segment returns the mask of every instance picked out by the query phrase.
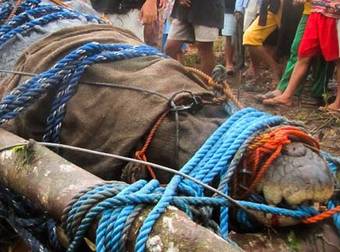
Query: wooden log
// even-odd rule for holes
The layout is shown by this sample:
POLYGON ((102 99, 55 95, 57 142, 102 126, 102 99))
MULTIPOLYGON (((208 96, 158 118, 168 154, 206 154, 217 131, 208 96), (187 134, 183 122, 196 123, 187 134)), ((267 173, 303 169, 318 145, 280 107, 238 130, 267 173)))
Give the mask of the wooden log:
MULTIPOLYGON (((13 148, 7 149, 6 147, 20 143, 28 142, 23 139, 0 128, 0 149, 6 148, 0 154, 0 183, 10 188, 16 192, 27 197, 39 208, 47 211, 55 220, 60 220, 64 209, 78 193, 91 186, 102 183, 104 181, 62 158, 45 147, 35 144, 26 148, 13 148)), ((170 207, 156 223, 147 243, 147 251, 240 251, 240 249, 225 241, 211 231, 200 226, 189 220, 185 214, 175 208, 170 207)), ((138 231, 148 210, 145 210, 136 220, 130 233, 129 242, 130 251, 133 251, 133 245, 138 231)))
MULTIPOLYGON (((40 208, 47 211, 55 220, 60 220, 64 209, 76 194, 89 187, 104 182, 101 179, 72 164, 46 148, 38 145, 32 146, 25 150, 16 148, 6 149, 5 147, 20 143, 25 143, 25 140, 0 128, 0 172, 0 183, 25 196, 33 202, 40 208)), ((174 207, 170 207, 156 223, 147 243, 147 251, 241 251, 237 247, 225 241, 210 231, 196 224, 187 218, 185 214, 174 207)), ((331 251, 339 251, 340 245, 340 238, 331 224, 324 223, 311 226, 303 226, 278 232, 269 232, 254 234, 231 234, 231 239, 246 251, 331 251)), ((145 210, 141 215, 136 218, 128 238, 128 251, 133 251, 135 239, 138 231, 149 210, 145 210)))

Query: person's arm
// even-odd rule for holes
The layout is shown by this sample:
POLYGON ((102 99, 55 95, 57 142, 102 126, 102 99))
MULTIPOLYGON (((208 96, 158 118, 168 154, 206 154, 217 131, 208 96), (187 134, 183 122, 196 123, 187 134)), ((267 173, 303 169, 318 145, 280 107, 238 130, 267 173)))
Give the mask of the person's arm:
POLYGON ((140 19, 143 24, 149 24, 157 20, 158 15, 157 4, 157 0, 146 0, 141 9, 140 15, 140 19))

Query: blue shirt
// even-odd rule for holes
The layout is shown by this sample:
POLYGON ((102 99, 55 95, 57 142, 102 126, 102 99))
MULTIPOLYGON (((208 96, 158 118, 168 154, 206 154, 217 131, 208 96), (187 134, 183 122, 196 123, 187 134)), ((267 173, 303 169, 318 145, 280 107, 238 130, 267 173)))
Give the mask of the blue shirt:
POLYGON ((235 12, 241 12, 243 13, 245 9, 248 5, 249 0, 236 0, 235 7, 235 12))

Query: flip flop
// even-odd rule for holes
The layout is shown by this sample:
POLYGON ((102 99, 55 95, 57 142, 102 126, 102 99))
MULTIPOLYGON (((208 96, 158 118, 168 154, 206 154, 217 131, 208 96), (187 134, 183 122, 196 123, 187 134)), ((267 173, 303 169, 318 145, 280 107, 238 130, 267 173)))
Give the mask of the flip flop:
POLYGON ((263 101, 262 103, 265 105, 270 106, 279 106, 290 107, 294 104, 292 103, 293 104, 288 104, 284 103, 279 100, 278 101, 275 97, 273 98, 272 98, 264 100, 263 101))

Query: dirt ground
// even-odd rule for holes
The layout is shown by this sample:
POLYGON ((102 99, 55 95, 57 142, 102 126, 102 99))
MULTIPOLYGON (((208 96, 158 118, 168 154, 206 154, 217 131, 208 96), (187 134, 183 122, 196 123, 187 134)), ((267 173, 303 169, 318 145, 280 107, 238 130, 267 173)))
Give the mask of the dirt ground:
MULTIPOLYGON (((305 84, 305 87, 303 93, 300 97, 295 97, 294 105, 291 107, 278 106, 280 107, 272 107, 264 106, 256 101, 255 96, 257 94, 266 92, 274 88, 270 84, 271 77, 269 71, 264 69, 261 73, 264 82, 260 84, 257 91, 250 92, 243 89, 246 82, 242 77, 240 82, 235 80, 238 78, 232 78, 228 80, 232 87, 235 93, 243 104, 247 106, 254 107, 267 112, 284 116, 291 120, 295 120, 302 121, 311 134, 320 141, 322 149, 340 157, 340 113, 327 113, 319 110, 319 106, 324 105, 324 99, 317 100, 309 95, 308 80, 305 84)), ((185 65, 197 67, 199 63, 199 58, 197 54, 197 50, 193 47, 189 46, 189 48, 185 55, 183 60, 185 65)), ((223 42, 219 41, 215 44, 215 51, 217 58, 217 62, 223 64, 223 42)), ((330 83, 329 86, 333 88, 327 92, 329 97, 330 97, 334 94, 334 83, 330 83)))

